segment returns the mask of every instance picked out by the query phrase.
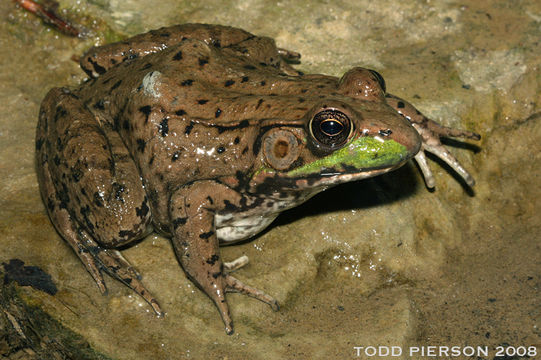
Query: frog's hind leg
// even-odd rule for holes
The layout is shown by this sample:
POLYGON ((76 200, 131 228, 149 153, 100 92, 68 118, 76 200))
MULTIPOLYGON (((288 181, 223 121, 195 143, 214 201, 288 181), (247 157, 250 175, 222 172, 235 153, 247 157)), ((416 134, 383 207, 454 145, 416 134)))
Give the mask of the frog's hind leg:
POLYGON ((145 235, 152 230, 150 226, 150 212, 139 175, 118 134, 88 111, 76 96, 65 89, 52 89, 44 100, 40 113, 36 142, 37 154, 37 165, 41 194, 53 223, 60 234, 74 250, 96 282, 101 292, 105 294, 106 288, 101 269, 105 271, 134 290, 149 303, 157 314, 162 315, 159 305, 142 284, 138 272, 113 247, 121 246, 145 235))

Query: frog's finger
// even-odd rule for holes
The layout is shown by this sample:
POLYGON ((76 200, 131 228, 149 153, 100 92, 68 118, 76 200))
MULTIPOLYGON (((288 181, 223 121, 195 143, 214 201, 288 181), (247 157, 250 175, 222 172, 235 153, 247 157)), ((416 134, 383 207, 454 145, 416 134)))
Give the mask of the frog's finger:
POLYGON ((425 182, 426 186, 431 189, 435 188, 435 180, 432 172, 429 166, 428 165, 425 154, 423 150, 421 150, 416 154, 414 158, 418 165, 423 175, 425 182))
POLYGON ((286 60, 291 61, 295 61, 300 59, 301 58, 301 54, 297 52, 281 48, 277 48, 278 52, 279 55, 286 60))
POLYGON ((423 149, 435 155, 439 158, 445 162, 459 174, 469 186, 475 186, 475 181, 473 177, 444 146, 440 144, 438 145, 423 144, 423 149))
POLYGON ((413 125, 417 130, 419 127, 430 130, 433 133, 439 136, 447 137, 451 137, 466 138, 474 140, 480 140, 481 136, 477 133, 471 131, 460 129, 453 128, 441 125, 434 121, 423 116, 423 121, 419 123, 414 121, 413 125))

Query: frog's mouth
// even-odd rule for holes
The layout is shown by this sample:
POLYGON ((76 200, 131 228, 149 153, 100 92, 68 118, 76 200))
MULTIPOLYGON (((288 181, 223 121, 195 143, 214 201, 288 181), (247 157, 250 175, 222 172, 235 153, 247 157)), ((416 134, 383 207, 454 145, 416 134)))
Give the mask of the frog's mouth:
POLYGON ((287 177, 296 178, 310 178, 314 177, 325 178, 336 178, 337 180, 341 178, 346 181, 375 176, 393 170, 402 165, 418 152, 420 146, 417 146, 413 149, 409 149, 405 146, 392 139, 384 139, 378 136, 373 137, 367 136, 361 136, 351 140, 342 148, 325 157, 291 170, 283 174, 287 177))
POLYGON ((383 174, 396 169, 403 165, 419 151, 422 142, 412 142, 410 147, 403 145, 392 139, 384 139, 378 136, 362 136, 351 139, 345 146, 322 158, 287 171, 281 172, 274 170, 261 170, 253 176, 250 185, 257 187, 256 192, 271 191, 294 191, 305 189, 325 188, 347 182, 359 180, 383 174))

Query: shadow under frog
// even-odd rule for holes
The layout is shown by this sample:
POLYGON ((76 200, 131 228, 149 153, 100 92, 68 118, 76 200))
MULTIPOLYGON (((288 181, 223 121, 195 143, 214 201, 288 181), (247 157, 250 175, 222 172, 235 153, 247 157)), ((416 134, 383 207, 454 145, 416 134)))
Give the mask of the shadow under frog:
POLYGON ((425 157, 425 150, 435 154, 451 166, 470 186, 474 180, 440 143, 439 136, 454 136, 478 139, 478 134, 443 127, 425 117, 409 103, 386 92, 384 80, 377 72, 359 67, 351 69, 340 78, 316 74, 303 74, 290 66, 287 61, 298 59, 299 54, 276 47, 272 39, 253 35, 243 30, 218 25, 186 24, 156 30, 116 43, 90 49, 81 59, 81 66, 92 78, 75 89, 55 88, 48 93, 41 106, 36 139, 38 177, 42 196, 52 222, 60 234, 73 248, 102 291, 106 290, 101 271, 105 271, 137 292, 161 316, 162 308, 141 282, 141 277, 118 250, 156 231, 170 238, 179 261, 187 276, 214 301, 222 317, 227 334, 233 334, 233 324, 226 299, 226 292, 239 292, 263 301, 278 311, 277 301, 263 292, 244 284, 229 273, 239 262, 225 263, 220 255, 219 244, 245 240, 265 229, 280 212, 301 204, 317 193, 335 185, 375 176, 396 169, 415 156, 429 188, 435 185, 425 157))

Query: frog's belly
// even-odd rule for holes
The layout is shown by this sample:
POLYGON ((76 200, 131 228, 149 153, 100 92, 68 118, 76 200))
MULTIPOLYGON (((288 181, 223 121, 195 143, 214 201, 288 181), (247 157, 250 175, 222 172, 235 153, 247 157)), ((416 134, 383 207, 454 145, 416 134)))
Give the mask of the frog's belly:
POLYGON ((303 191, 289 197, 281 198, 278 197, 266 199, 255 208, 235 213, 219 214, 215 214, 215 226, 218 239, 222 242, 233 242, 247 239, 255 235, 263 230, 283 211, 294 207, 306 201, 316 194, 326 189, 326 187, 319 187, 303 191))

